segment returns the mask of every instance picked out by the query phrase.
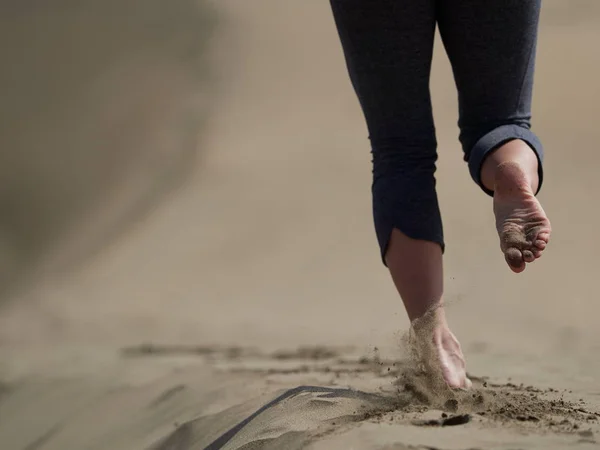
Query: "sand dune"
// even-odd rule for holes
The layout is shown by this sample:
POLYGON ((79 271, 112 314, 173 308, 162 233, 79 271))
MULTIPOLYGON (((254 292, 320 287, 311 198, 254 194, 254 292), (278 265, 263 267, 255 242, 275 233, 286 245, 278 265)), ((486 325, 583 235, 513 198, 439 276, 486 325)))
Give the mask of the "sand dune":
POLYGON ((9 450, 360 449, 593 449, 600 443, 599 330, 597 324, 595 232, 598 220, 596 176, 600 80, 600 6, 596 0, 545 0, 540 39, 533 122, 547 149, 546 183, 541 197, 556 230, 546 256, 517 278, 507 270, 497 247, 490 202, 472 185, 457 142, 456 95, 448 63, 438 42, 432 84, 440 150, 438 181, 447 237, 446 286, 450 320, 463 345, 475 386, 472 392, 449 392, 433 387, 413 363, 402 343, 409 324, 379 258, 370 213, 370 156, 362 116, 348 80, 327 2, 259 0, 61 2, 23 2, 1 6, 0 152, 0 448, 9 450))
POLYGON ((0 139, 0 205, 3 211, 1 222, 4 270, 2 287, 6 290, 22 275, 30 275, 33 267, 50 252, 63 252, 62 264, 71 265, 105 243, 159 201, 159 197, 180 184, 195 164, 202 147, 201 137, 212 94, 208 55, 208 47, 217 19, 214 10, 201 2, 176 0, 167 8, 160 2, 73 2, 61 1, 48 5, 38 1, 1 6, 0 31, 4 69, 0 75, 0 94, 3 99, 0 139))

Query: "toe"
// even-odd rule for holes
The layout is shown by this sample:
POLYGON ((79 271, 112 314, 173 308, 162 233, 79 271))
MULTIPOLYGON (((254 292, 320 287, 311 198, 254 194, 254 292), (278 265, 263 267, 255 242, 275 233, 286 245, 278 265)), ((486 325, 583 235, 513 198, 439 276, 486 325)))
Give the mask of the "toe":
POLYGON ((534 249, 532 252, 536 260, 542 256, 542 250, 534 249))
POLYGON ((545 231, 544 232, 540 232, 537 237, 537 240, 540 240, 545 242, 545 244, 547 244, 549 240, 550 236, 550 233, 545 231))
POLYGON ((541 239, 537 239, 534 243, 535 247, 536 247, 541 250, 545 249, 548 242, 541 239))
POLYGON ((524 262, 530 263, 534 261, 535 259, 535 257, 532 251, 528 250, 523 250, 522 253, 524 262))
POLYGON ((514 272, 519 273, 523 271, 525 267, 525 263, 523 257, 523 255, 519 249, 513 247, 508 249, 505 253, 505 257, 506 261, 510 267, 514 272))
POLYGON ((443 373, 444 379, 447 385, 450 389, 465 390, 471 389, 472 385, 471 380, 467 377, 465 373, 460 371, 457 373, 451 373, 452 371, 450 369, 446 369, 443 373))
POLYGON ((470 390, 472 387, 472 381, 467 377, 465 377, 463 387, 463 389, 470 390))
POLYGON ((510 266, 510 268, 513 272, 518 274, 523 272, 524 271, 526 267, 525 263, 522 263, 521 265, 517 267, 513 266, 510 266))

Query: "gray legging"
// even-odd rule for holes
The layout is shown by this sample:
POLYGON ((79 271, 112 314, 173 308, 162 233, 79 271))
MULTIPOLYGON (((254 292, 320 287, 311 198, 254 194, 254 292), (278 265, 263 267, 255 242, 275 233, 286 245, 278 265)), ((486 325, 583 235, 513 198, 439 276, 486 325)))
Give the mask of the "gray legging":
POLYGON ((528 143, 538 156, 541 187, 543 150, 540 141, 530 130, 531 106, 538 23, 542 0, 330 0, 350 77, 364 114, 370 136, 373 159, 373 211, 376 231, 383 258, 386 251, 392 229, 397 228, 409 237, 439 243, 444 250, 442 223, 435 188, 436 138, 432 112, 429 84, 436 23, 452 66, 458 92, 460 139, 472 179, 489 195, 494 195, 482 185, 480 172, 485 156, 509 140, 520 139, 528 143))

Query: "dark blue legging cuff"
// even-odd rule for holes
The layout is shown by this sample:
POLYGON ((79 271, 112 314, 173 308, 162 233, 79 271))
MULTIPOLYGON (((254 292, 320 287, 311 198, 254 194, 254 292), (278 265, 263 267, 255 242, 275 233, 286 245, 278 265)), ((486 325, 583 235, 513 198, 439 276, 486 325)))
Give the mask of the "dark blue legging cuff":
POLYGON ((492 197, 494 193, 483 185, 481 178, 481 171, 485 158, 493 151, 510 141, 517 139, 524 141, 533 149, 538 159, 538 170, 539 178, 538 193, 541 188, 543 180, 543 148, 541 143, 537 136, 530 130, 519 125, 512 124, 501 126, 483 136, 473 147, 468 158, 468 163, 471 176, 476 183, 480 186, 483 191, 492 197))
POLYGON ((443 253, 445 249, 442 222, 435 189, 435 182, 431 173, 417 171, 403 176, 384 176, 375 180, 372 187, 374 224, 379 245, 383 264, 387 266, 385 259, 392 231, 394 227, 410 238, 434 242, 440 245, 443 253))
POLYGON ((391 236, 393 229, 395 228, 402 232, 405 235, 412 239, 428 241, 439 244, 443 254, 445 251, 445 245, 441 231, 432 234, 424 233, 420 230, 416 228, 404 226, 401 224, 395 224, 392 222, 386 222, 380 221, 376 226, 376 232, 380 249, 380 255, 383 263, 387 268, 387 265, 385 257, 388 249, 391 236))

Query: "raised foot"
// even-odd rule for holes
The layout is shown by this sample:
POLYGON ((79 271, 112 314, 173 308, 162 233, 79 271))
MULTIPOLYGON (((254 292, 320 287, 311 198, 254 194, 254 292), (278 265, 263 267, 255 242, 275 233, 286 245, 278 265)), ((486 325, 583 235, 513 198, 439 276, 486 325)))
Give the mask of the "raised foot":
POLYGON ((496 227, 499 235, 501 249, 510 268, 516 273, 524 271, 527 263, 531 263, 541 256, 549 241, 551 230, 550 222, 539 202, 532 191, 525 172, 517 162, 507 162, 498 166, 495 179, 494 202, 494 211, 496 219, 496 227))

